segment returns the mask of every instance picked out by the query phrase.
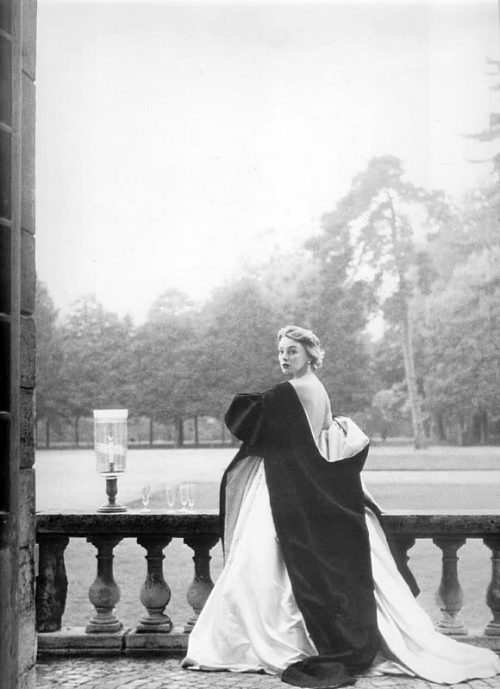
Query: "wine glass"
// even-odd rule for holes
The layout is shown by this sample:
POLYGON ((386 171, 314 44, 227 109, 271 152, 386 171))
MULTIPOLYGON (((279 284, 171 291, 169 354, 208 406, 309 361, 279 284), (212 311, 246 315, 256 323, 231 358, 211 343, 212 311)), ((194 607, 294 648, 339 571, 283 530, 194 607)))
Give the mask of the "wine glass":
POLYGON ((152 485, 148 483, 143 486, 142 490, 141 499, 143 506, 142 510, 140 511, 149 511, 149 510, 148 506, 152 490, 152 485))
POLYGON ((188 499, 188 484, 181 484, 179 488, 180 500, 182 507, 182 511, 185 512, 187 511, 188 499))
POLYGON ((190 510, 194 507, 195 502, 196 488, 196 484, 192 483, 189 483, 187 489, 188 503, 190 510))
POLYGON ((176 493, 176 489, 174 485, 167 484, 165 487, 165 492, 168 509, 170 512, 174 508, 176 493))

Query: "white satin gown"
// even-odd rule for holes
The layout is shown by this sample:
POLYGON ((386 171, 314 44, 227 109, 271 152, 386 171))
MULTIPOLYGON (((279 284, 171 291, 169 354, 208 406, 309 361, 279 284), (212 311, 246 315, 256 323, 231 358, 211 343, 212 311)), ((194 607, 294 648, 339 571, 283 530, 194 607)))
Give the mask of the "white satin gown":
MULTIPOLYGON (((318 654, 296 603, 273 523, 263 461, 258 459, 259 464, 252 478, 239 512, 225 565, 191 633, 184 667, 201 670, 225 670, 237 672, 262 671, 272 674, 279 674, 292 663, 318 654)), ((493 651, 458 642, 437 632, 430 618, 419 605, 397 569, 376 516, 367 507, 366 518, 370 541, 378 623, 384 657, 379 656, 369 672, 414 675, 434 682, 454 684, 468 679, 491 677, 500 672, 500 660, 493 651)), ((341 421, 348 431, 346 436, 334 422, 318 443, 325 462, 348 458, 358 452, 369 441, 352 420, 345 418, 341 421)))

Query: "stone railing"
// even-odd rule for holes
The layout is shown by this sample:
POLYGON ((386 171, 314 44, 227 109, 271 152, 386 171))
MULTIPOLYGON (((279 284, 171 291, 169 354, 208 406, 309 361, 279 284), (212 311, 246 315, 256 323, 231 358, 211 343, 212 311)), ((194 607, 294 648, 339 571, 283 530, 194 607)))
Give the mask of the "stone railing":
MULTIPOLYGON (((119 514, 79 513, 41 513, 37 515, 37 540, 39 548, 36 598, 39 653, 96 653, 145 652, 182 653, 187 643, 187 637, 213 586, 210 576, 210 550, 219 541, 219 519, 216 513, 196 513, 172 514, 159 512, 148 513, 132 512, 119 514), (70 538, 84 538, 96 548, 97 566, 96 577, 89 590, 89 599, 95 609, 95 614, 84 629, 61 630, 67 589, 64 553, 70 538), (147 569, 139 598, 146 611, 134 630, 125 629, 113 612, 121 594, 113 575, 113 550, 120 540, 133 538, 146 552, 147 569), (164 550, 173 538, 181 538, 194 552, 194 577, 187 591, 187 599, 194 612, 182 629, 174 628, 167 612, 170 590, 163 573, 164 550)), ((460 635, 462 639, 500 650, 500 512, 482 512, 472 511, 451 513, 390 511, 383 515, 384 527, 389 536, 393 554, 403 568, 408 567, 409 551, 417 539, 431 539, 442 552, 442 575, 438 590, 442 613, 438 628, 445 634, 460 635), (493 618, 483 631, 469 634, 460 616, 463 603, 463 594, 458 575, 458 551, 467 539, 481 539, 491 552, 491 579, 485 594, 493 618)))

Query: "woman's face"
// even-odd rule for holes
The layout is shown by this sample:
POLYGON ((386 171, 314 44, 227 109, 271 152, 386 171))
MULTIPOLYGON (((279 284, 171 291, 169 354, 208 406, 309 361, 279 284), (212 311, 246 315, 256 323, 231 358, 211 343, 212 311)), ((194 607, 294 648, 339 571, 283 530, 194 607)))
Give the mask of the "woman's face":
POLYGON ((306 350, 302 344, 284 335, 279 342, 279 361, 282 371, 286 374, 297 378, 307 372, 309 360, 306 350))

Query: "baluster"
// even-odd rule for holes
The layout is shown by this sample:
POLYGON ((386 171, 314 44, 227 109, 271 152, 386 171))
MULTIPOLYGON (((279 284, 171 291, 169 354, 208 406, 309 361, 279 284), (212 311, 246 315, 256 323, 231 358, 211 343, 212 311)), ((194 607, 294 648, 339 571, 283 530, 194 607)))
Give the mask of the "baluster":
POLYGON ((120 590, 114 579, 113 572, 113 549, 121 540, 120 536, 100 535, 87 538, 97 549, 97 574, 95 580, 89 589, 89 599, 96 610, 96 614, 86 627, 86 633, 113 633, 122 629, 123 625, 113 613, 114 608, 120 599, 120 590))
POLYGON ((408 552, 415 544, 415 537, 399 534, 391 534, 388 541, 391 552, 397 565, 398 569, 407 582, 415 582, 416 587, 416 583, 414 577, 408 565, 409 557, 408 552))
POLYGON ((487 536, 483 540, 485 544, 492 552, 491 560, 492 562, 492 569, 491 580, 487 588, 486 601, 493 615, 493 619, 488 624, 485 629, 485 634, 489 636, 496 636, 500 635, 500 536, 487 536))
POLYGON ((36 627, 38 632, 52 632, 60 630, 65 607, 68 583, 65 569, 64 552, 69 540, 68 536, 38 534, 39 550, 39 562, 38 575, 36 579, 36 627))
POLYGON ((200 613, 213 587, 213 583, 210 576, 210 550, 220 539, 217 535, 210 534, 208 535, 199 535, 186 538, 183 540, 195 553, 193 558, 195 571, 194 578, 187 592, 187 601, 194 611, 194 615, 190 617, 184 629, 184 633, 189 633, 193 628, 200 613))
POLYGON ((436 594, 436 601, 442 611, 443 615, 436 628, 445 635, 467 635, 467 630, 461 618, 460 614, 463 604, 463 590, 458 579, 458 559, 457 552, 467 539, 454 536, 446 537, 433 538, 434 543, 442 550, 442 573, 440 585, 436 594))
POLYGON ((164 611, 171 597, 171 592, 164 578, 162 564, 164 558, 163 549, 171 542, 171 537, 141 537, 137 539, 139 545, 146 549, 147 571, 146 579, 141 589, 140 600, 148 612, 141 620, 136 629, 137 633, 169 633, 172 628, 172 623, 169 617, 164 611))

